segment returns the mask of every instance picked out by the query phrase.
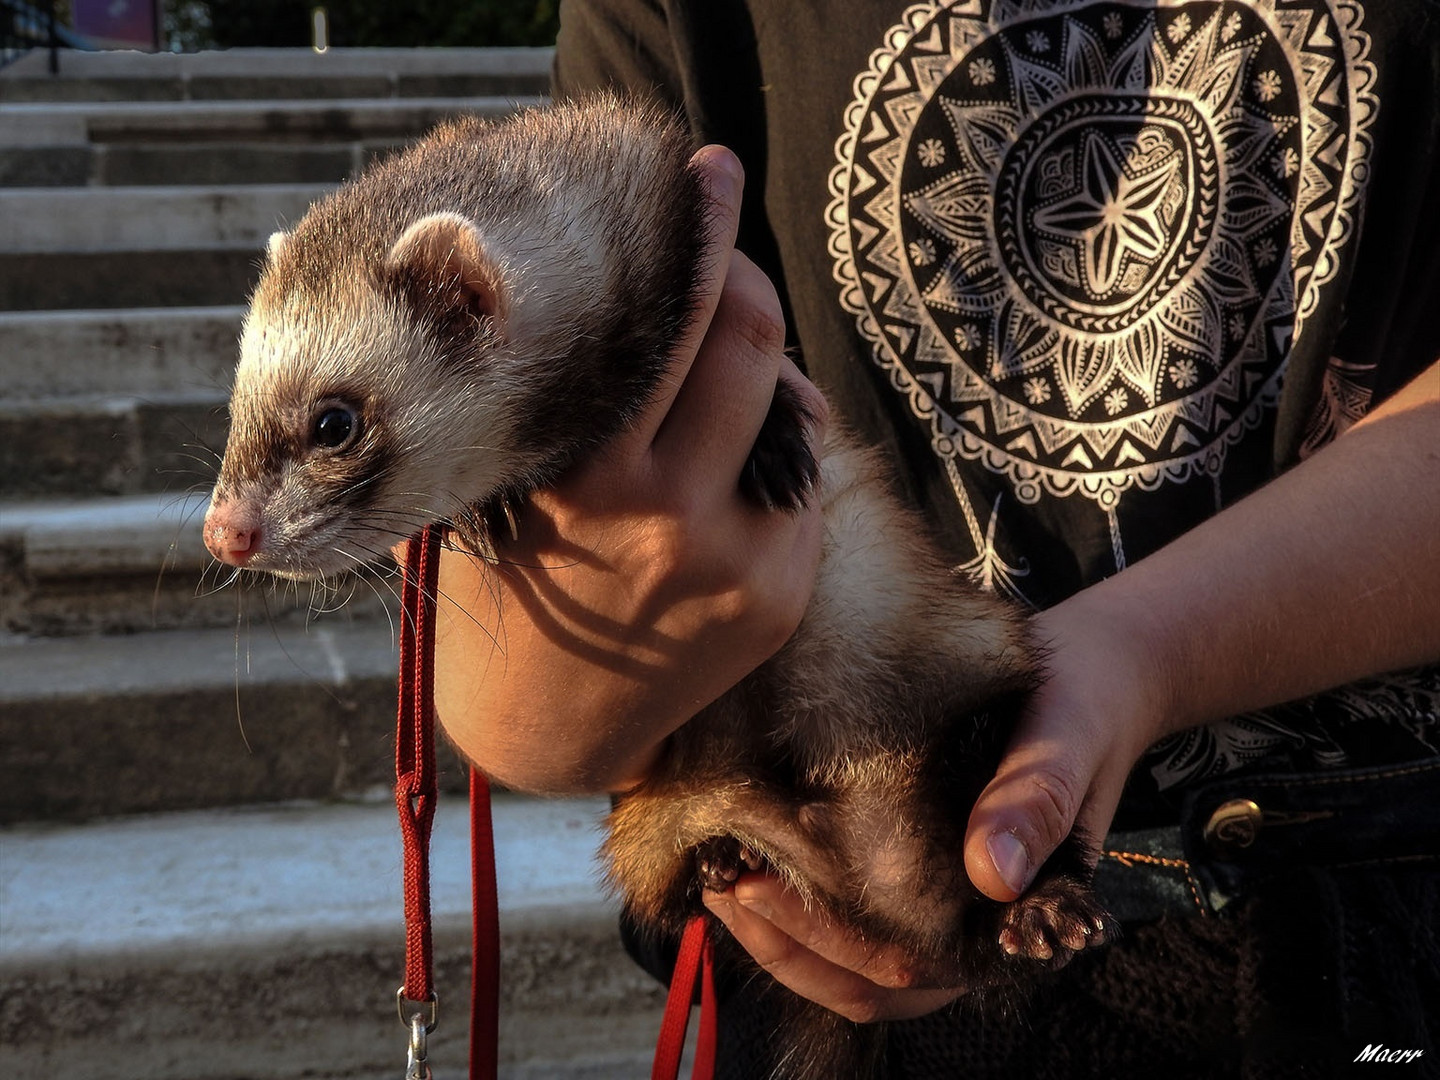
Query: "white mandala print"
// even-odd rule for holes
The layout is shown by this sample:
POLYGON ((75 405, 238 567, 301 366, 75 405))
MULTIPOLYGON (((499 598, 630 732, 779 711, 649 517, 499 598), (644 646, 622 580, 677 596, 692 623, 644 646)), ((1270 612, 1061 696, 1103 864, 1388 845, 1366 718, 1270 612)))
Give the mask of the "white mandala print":
POLYGON ((843 304, 917 417, 929 425, 933 449, 952 473, 959 460, 978 461, 1005 478, 1020 501, 1083 496, 1112 513, 1121 493, 1220 471, 1226 452, 1274 405, 1285 361, 1353 229, 1353 213, 1368 166, 1373 74, 1358 7, 1346 0, 1173 3, 1158 7, 1115 3, 955 0, 912 6, 858 76, 831 178, 830 245, 843 304))

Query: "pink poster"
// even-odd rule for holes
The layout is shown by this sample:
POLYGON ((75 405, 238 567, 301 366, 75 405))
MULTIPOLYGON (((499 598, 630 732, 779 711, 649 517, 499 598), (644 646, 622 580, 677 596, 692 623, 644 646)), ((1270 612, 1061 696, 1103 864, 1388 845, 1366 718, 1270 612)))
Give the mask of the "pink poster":
POLYGON ((77 33, 92 40, 101 47, 119 48, 156 49, 158 44, 157 5, 154 0, 72 0, 73 27, 77 33))

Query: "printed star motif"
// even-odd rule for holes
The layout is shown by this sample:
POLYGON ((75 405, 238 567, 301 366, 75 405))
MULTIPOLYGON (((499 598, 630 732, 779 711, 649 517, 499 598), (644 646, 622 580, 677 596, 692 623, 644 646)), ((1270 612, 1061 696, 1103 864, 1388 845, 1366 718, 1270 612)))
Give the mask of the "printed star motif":
POLYGON ((1105 297, 1116 287, 1130 256, 1150 261, 1162 256, 1169 240, 1167 229, 1160 216, 1163 199, 1174 179, 1178 163, 1173 154, 1132 176, 1107 140, 1092 134, 1086 138, 1079 189, 1070 195, 1035 212, 1036 226, 1075 243, 1083 252, 1087 284, 1094 297, 1105 297))
POLYGON ((929 167, 936 167, 944 163, 946 155, 944 144, 937 139, 931 138, 921 143, 917 149, 917 156, 922 165, 929 167))
POLYGON ((1023 392, 1028 402, 1034 405, 1042 404, 1050 399, 1052 395, 1049 385, 1041 378, 1035 377, 1026 381, 1023 387, 1023 392))

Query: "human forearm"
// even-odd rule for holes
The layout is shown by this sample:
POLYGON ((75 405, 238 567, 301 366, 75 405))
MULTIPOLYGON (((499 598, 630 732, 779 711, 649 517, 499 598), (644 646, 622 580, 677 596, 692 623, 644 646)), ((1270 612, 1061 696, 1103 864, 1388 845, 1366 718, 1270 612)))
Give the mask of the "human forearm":
POLYGON ((1021 892, 1040 865, 1076 823, 1094 838, 1107 830, 1131 767, 1148 745, 1170 732, 1321 691, 1363 677, 1440 658, 1440 424, 1440 369, 1437 364, 1325 450, 1144 560, 1036 616, 1035 633, 1051 647, 1050 678, 1037 693, 998 774, 975 808, 967 837, 967 868, 982 890, 1001 899, 1021 892))
POLYGON ((1438 364, 1325 450, 1121 574, 1075 596, 1059 617, 1128 622, 1144 639, 1153 676, 1161 683, 1157 722, 1169 731, 1284 702, 1365 676, 1440 659, 1440 368, 1438 364))

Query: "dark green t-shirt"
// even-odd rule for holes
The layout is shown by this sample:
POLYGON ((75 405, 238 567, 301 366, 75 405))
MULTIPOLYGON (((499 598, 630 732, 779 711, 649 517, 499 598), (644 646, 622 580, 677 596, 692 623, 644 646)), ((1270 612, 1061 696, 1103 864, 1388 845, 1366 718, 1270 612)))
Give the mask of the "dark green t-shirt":
MULTIPOLYGON (((612 84, 660 96, 684 112, 698 140, 732 147, 748 169, 740 246, 776 280, 804 365, 848 423, 893 454, 906 495, 933 520, 955 561, 986 586, 1038 609, 1126 567, 1321 447, 1440 355, 1440 8, 1420 0, 1178 3, 861 2, 573 0, 564 5, 555 76, 561 96, 612 84)), ((1382 763, 1440 754, 1440 669, 1408 672, 1172 737, 1137 770, 1138 787, 1162 790, 1244 766, 1323 767, 1382 763)))

